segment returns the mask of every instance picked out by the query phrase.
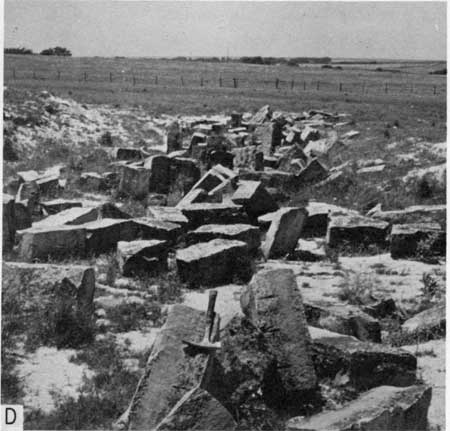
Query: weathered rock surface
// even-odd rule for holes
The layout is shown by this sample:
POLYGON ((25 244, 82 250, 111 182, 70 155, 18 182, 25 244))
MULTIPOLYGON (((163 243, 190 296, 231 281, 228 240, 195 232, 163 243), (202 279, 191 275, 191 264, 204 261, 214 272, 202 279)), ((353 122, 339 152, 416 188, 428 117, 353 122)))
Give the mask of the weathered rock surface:
POLYGON ((305 185, 321 181, 325 179, 328 175, 328 171, 326 167, 317 159, 312 159, 307 165, 296 177, 296 182, 301 185, 305 185))
POLYGON ((263 255, 267 258, 265 259, 282 257, 290 253, 294 250, 301 233, 305 219, 307 215, 307 211, 303 208, 291 207, 285 207, 276 212, 276 216, 272 221, 264 242, 262 246, 263 255))
POLYGON ((208 242, 209 241, 217 238, 234 240, 245 242, 250 252, 254 252, 259 248, 261 243, 260 236, 260 229, 254 226, 245 224, 233 224, 225 225, 212 224, 201 226, 194 231, 188 233, 187 238, 188 243, 208 242))
POLYGON ((352 243, 352 245, 367 245, 374 244, 383 245, 386 243, 386 239, 389 223, 383 221, 355 215, 332 215, 328 224, 327 237, 327 242, 330 247, 335 247, 342 244, 346 241, 352 243))
POLYGON ((349 383, 360 390, 366 390, 380 385, 403 386, 413 385, 416 381, 417 359, 407 351, 377 343, 363 342, 353 337, 340 334, 314 327, 309 327, 312 340, 312 356, 316 372, 319 379, 328 378, 334 379, 337 374, 348 375, 349 383))
POLYGON ((59 260, 69 257, 77 256, 81 257, 86 255, 86 229, 81 226, 57 226, 53 227, 31 227, 20 232, 19 254, 20 258, 26 261, 39 260, 45 261, 51 258, 59 260))
POLYGON ((253 171, 245 169, 239 169, 239 177, 241 180, 258 181, 262 182, 263 186, 267 188, 276 188, 284 192, 288 192, 294 190, 297 183, 297 179, 292 173, 274 169, 267 168, 263 171, 253 171))
POLYGON ((168 251, 166 242, 158 240, 138 240, 134 241, 119 241, 117 244, 117 258, 120 272, 125 276, 142 273, 157 273, 163 270, 167 269, 167 257, 168 251))
POLYGON ((175 244, 182 232, 182 230, 179 224, 166 221, 157 220, 147 217, 140 217, 132 220, 135 226, 137 232, 134 239, 138 238, 147 239, 158 239, 167 241, 171 245, 175 244))
POLYGON ((257 273, 253 278, 248 289, 241 297, 241 304, 244 312, 248 317, 263 333, 268 343, 276 354, 277 360, 282 366, 278 371, 281 386, 279 390, 280 403, 288 405, 295 409, 296 404, 300 407, 299 399, 306 398, 308 393, 316 389, 317 381, 311 357, 311 343, 301 296, 298 289, 294 273, 288 269, 280 269, 278 270, 264 270, 257 273))
POLYGON ((188 224, 188 219, 183 213, 181 209, 176 207, 156 206, 149 206, 146 210, 147 216, 156 220, 168 222, 177 224, 183 227, 188 224))
POLYGON ((389 222, 393 224, 422 223, 438 223, 442 226, 445 226, 446 212, 446 205, 418 205, 416 206, 411 206, 401 210, 381 211, 383 210, 377 208, 367 213, 371 217, 381 219, 389 222))
POLYGON ((445 233, 437 223, 417 223, 413 224, 397 224, 392 226, 391 235, 391 241, 390 248, 392 258, 402 258, 415 256, 417 254, 420 241, 427 241, 427 247, 426 254, 445 255, 446 243, 445 233))
POLYGON ((228 203, 198 203, 181 207, 181 209, 183 214, 188 218, 190 227, 194 229, 204 224, 225 224, 248 223, 248 217, 242 206, 228 203))
POLYGON ((379 322, 375 319, 362 311, 358 307, 347 304, 337 304, 305 301, 304 302, 307 321, 312 326, 325 329, 342 334, 353 336, 363 341, 381 342, 381 330, 379 322))
POLYGON ((208 242, 196 244, 176 252, 176 259, 179 276, 183 282, 187 282, 194 287, 201 285, 217 285, 231 283, 236 276, 246 282, 251 276, 251 263, 248 254, 248 249, 246 243, 239 241, 220 239, 216 239, 208 242))
POLYGON ((78 207, 82 207, 82 201, 62 199, 56 199, 44 202, 41 202, 41 205, 48 215, 52 215, 71 208, 78 207))
POLYGON ((157 431, 202 430, 231 431, 235 430, 237 425, 229 411, 216 399, 208 392, 200 387, 196 387, 185 394, 158 426, 156 428, 157 431))
POLYGON ((401 328, 403 332, 414 336, 421 339, 429 339, 440 338, 445 334, 446 320, 446 315, 445 304, 444 304, 430 308, 419 313, 404 322, 401 328))
POLYGON ((140 199, 145 198, 149 192, 151 173, 150 169, 137 165, 126 165, 122 166, 118 192, 127 195, 140 199))
POLYGON ((396 430, 421 431, 427 429, 427 415, 431 397, 431 388, 426 386, 412 386, 404 388, 400 388, 389 386, 381 386, 365 393, 339 410, 335 411, 327 411, 308 418, 299 417, 290 419, 287 423, 287 430, 317 431, 330 430, 342 431, 347 430, 396 430))
POLYGON ((144 168, 150 170, 149 187, 148 191, 152 192, 165 194, 169 191, 171 179, 170 173, 171 159, 164 155, 155 155, 146 159, 144 163, 144 168))
POLYGON ((240 181, 236 190, 231 199, 233 203, 243 206, 248 215, 251 220, 256 220, 256 218, 266 213, 272 212, 278 210, 278 205, 264 187, 260 181, 240 181))
MULTIPOLYGON (((69 334, 77 337, 76 329, 84 325, 88 326, 94 310, 93 299, 95 288, 95 273, 92 267, 72 265, 31 264, 19 262, 4 262, 2 268, 2 300, 3 304, 14 303, 19 301, 20 307, 16 309, 4 308, 5 313, 12 312, 16 313, 15 318, 25 322, 26 331, 36 329, 35 325, 45 319, 45 334, 39 335, 50 338, 50 344, 66 341, 69 334)), ((81 340, 72 339, 74 343, 81 340)))
POLYGON ((200 341, 204 337, 205 323, 205 313, 185 306, 176 304, 170 310, 165 325, 157 336, 147 363, 144 374, 141 379, 129 407, 116 424, 118 428, 134 430, 147 430, 154 429, 171 411, 187 392, 199 386, 208 390, 207 370, 210 359, 209 355, 196 351, 192 351, 181 341, 186 340, 200 341))

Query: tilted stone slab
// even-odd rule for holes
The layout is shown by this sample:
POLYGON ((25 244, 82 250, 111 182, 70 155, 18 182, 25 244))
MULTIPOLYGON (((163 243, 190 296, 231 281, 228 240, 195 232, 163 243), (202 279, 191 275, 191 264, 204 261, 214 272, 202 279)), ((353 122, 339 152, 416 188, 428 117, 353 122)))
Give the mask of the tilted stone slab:
POLYGON ((21 259, 28 261, 37 260, 46 261, 50 258, 58 260, 70 257, 82 257, 86 255, 86 229, 82 226, 63 226, 47 227, 33 227, 20 231, 19 255, 21 259))
POLYGON ((48 215, 52 215, 68 209, 78 207, 82 207, 82 201, 62 199, 56 199, 40 203, 48 215))
POLYGON ((130 165, 125 165, 121 167, 120 181, 118 189, 119 193, 141 199, 147 196, 149 192, 151 173, 150 169, 148 169, 142 166, 130 165))
POLYGON ((277 258, 282 257, 292 252, 296 246, 302 230, 303 225, 307 215, 307 211, 303 208, 287 207, 279 210, 276 214, 276 216, 272 221, 264 242, 262 248, 263 253, 266 258, 277 258))
POLYGON ((171 159, 165 155, 154 155, 145 160, 144 168, 150 170, 149 187, 149 192, 162 193, 168 193, 170 186, 171 179, 170 172, 171 159))
POLYGON ((396 259, 415 256, 417 254, 420 241, 427 241, 427 252, 438 255, 445 255, 446 247, 446 237, 445 233, 437 223, 416 223, 414 224, 397 224, 392 226, 391 235, 391 240, 390 249, 392 258, 396 259))
POLYGON ((175 304, 170 310, 165 324, 157 336, 145 368, 144 374, 139 383, 129 407, 119 420, 116 425, 122 429, 139 430, 153 430, 167 416, 184 395, 194 388, 199 387, 208 389, 207 373, 210 357, 206 354, 188 348, 181 340, 191 340, 197 342, 203 339, 205 327, 205 313, 186 306, 175 304))
POLYGON ((283 391, 280 395, 283 399, 283 403, 300 407, 300 400, 317 387, 317 381, 311 356, 311 341, 308 329, 302 300, 293 271, 289 269, 276 269, 274 270, 264 270, 257 273, 253 278, 246 293, 240 298, 244 313, 261 329, 276 355, 280 366, 278 371, 283 391))
MULTIPOLYGON (((92 267, 73 265, 33 264, 20 262, 4 262, 2 268, 2 300, 5 305, 10 301, 19 303, 20 307, 16 312, 20 313, 14 318, 25 321, 25 326, 30 328, 36 324, 36 319, 40 320, 47 315, 45 326, 50 331, 47 335, 51 336, 56 333, 61 336, 64 332, 73 330, 68 324, 72 318, 74 323, 88 325, 94 311, 93 300, 95 288, 95 273, 92 267), (65 313, 64 321, 52 318, 59 313, 65 313)), ((5 314, 12 311, 9 309, 4 309, 5 314)), ((51 342, 58 342, 52 338, 51 342)))
POLYGON ((445 303, 422 311, 404 322, 401 328, 403 333, 409 334, 421 339, 428 339, 439 338, 445 334, 446 320, 446 314, 445 303))
POLYGON ((364 393, 358 398, 338 410, 328 411, 307 418, 301 417, 288 420, 286 429, 294 431, 322 431, 327 430, 340 431, 353 430, 357 431, 372 430, 395 430, 422 431, 427 429, 427 417, 431 396, 431 387, 418 385, 404 388, 389 386, 381 386, 364 393))
POLYGON ((226 225, 210 224, 201 226, 194 231, 188 233, 187 238, 188 243, 208 242, 208 241, 219 238, 241 241, 246 243, 250 252, 254 252, 259 248, 261 243, 260 236, 260 229, 254 226, 246 224, 232 224, 226 225))
POLYGON ((148 217, 160 221, 168 222, 177 224, 184 228, 188 223, 188 219, 183 213, 181 209, 176 207, 154 206, 150 206, 146 208, 146 213, 148 217))
POLYGON ((216 399, 208 392, 200 387, 196 387, 184 395, 171 411, 156 428, 157 431, 170 431, 193 430, 204 431, 202 430, 221 431, 234 431, 237 425, 229 411, 216 399))
POLYGON ((133 241, 119 241, 117 244, 117 258, 120 272, 125 276, 142 273, 156 273, 168 268, 167 267, 168 244, 164 241, 158 240, 137 240, 133 241))
POLYGON ((189 226, 193 229, 205 224, 225 224, 248 223, 248 217, 242 206, 228 203, 200 203, 196 204, 192 204, 182 207, 181 209, 183 213, 189 220, 189 226))
POLYGON ((15 225, 15 201, 13 196, 3 193, 3 207, 2 224, 3 222, 2 231, 2 238, 3 250, 11 250, 14 245, 16 228, 15 225))
POLYGON ((274 169, 267 168, 263 171, 253 171, 246 169, 239 169, 239 178, 242 180, 258 181, 262 182, 263 186, 267 188, 275 188, 281 191, 286 192, 295 191, 297 182, 296 176, 292 173, 274 169))
POLYGON ((342 334, 353 336, 363 341, 381 342, 381 328, 378 320, 365 313, 357 307, 349 304, 335 305, 337 304, 327 303, 320 301, 308 301, 304 301, 306 315, 308 323, 312 326, 325 329, 342 334))
POLYGON ((262 215, 268 213, 278 210, 278 205, 264 187, 260 181, 239 181, 237 189, 231 198, 232 202, 238 205, 242 205, 252 221, 253 220, 262 215))
POLYGON ((313 341, 312 348, 312 355, 316 371, 320 379, 327 378, 334 379, 337 374, 348 375, 350 384, 360 389, 366 390, 381 385, 404 386, 413 385, 416 381, 417 358, 405 350, 377 343, 363 342, 353 337, 310 326, 309 330, 313 341))
POLYGON ((150 239, 155 239, 164 240, 171 244, 175 244, 182 232, 182 230, 179 224, 166 221, 157 220, 147 217, 134 218, 133 221, 137 229, 137 233, 135 238, 150 239))
POLYGON ((179 277, 184 282, 188 282, 192 287, 196 287, 200 285, 209 286, 231 283, 236 276, 244 281, 248 281, 251 276, 251 263, 248 254, 248 249, 247 244, 241 241, 220 239, 216 239, 208 242, 196 244, 176 252, 176 259, 179 277))
POLYGON ((345 242, 349 242, 357 246, 362 244, 367 245, 372 244, 385 245, 389 226, 389 223, 383 221, 362 216, 352 215, 331 215, 327 231, 327 242, 330 247, 335 247, 345 242))

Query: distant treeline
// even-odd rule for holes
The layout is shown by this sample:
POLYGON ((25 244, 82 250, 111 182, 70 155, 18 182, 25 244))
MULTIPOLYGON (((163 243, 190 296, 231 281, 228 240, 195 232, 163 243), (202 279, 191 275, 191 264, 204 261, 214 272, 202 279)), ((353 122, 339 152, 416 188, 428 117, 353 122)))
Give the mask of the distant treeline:
MULTIPOLYGON (((57 46, 57 47, 45 49, 40 52, 40 55, 63 56, 72 56, 71 52, 66 48, 57 46)), ((19 48, 4 48, 4 54, 9 54, 30 55, 35 55, 31 49, 21 47, 19 48)))
POLYGON ((247 56, 234 58, 220 57, 191 57, 177 56, 179 57, 164 58, 165 60, 182 61, 205 62, 211 62, 215 63, 226 62, 233 62, 264 65, 277 65, 282 64, 292 66, 296 66, 300 64, 329 64, 333 60, 329 57, 279 57, 267 57, 257 56, 251 57, 247 56))

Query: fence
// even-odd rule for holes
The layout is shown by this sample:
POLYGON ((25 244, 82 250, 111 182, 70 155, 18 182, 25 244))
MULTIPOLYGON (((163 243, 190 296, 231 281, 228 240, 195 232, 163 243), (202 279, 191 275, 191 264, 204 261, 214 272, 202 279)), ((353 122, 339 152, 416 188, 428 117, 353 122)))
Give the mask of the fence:
POLYGON ((147 74, 111 72, 100 73, 96 71, 73 72, 56 70, 55 72, 26 70, 19 71, 15 68, 5 73, 5 81, 11 80, 16 81, 25 80, 48 81, 59 81, 85 83, 119 83, 137 87, 147 86, 217 88, 248 89, 272 89, 282 91, 316 91, 365 94, 405 94, 428 95, 446 95, 446 81, 439 83, 407 82, 386 82, 382 80, 362 81, 358 82, 320 79, 302 79, 298 77, 287 79, 261 77, 257 78, 243 75, 239 76, 224 75, 214 76, 209 75, 187 76, 159 73, 161 74, 147 74))

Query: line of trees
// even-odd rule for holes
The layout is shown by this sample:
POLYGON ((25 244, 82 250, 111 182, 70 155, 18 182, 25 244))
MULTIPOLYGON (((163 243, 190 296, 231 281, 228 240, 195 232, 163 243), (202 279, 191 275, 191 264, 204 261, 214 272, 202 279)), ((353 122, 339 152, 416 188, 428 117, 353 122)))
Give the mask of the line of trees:
MULTIPOLYGON (((58 47, 44 49, 40 53, 40 55, 55 56, 72 56, 71 51, 64 47, 58 47)), ((30 55, 34 55, 33 51, 30 49, 22 47, 17 48, 4 48, 4 54, 9 54, 30 55)))

